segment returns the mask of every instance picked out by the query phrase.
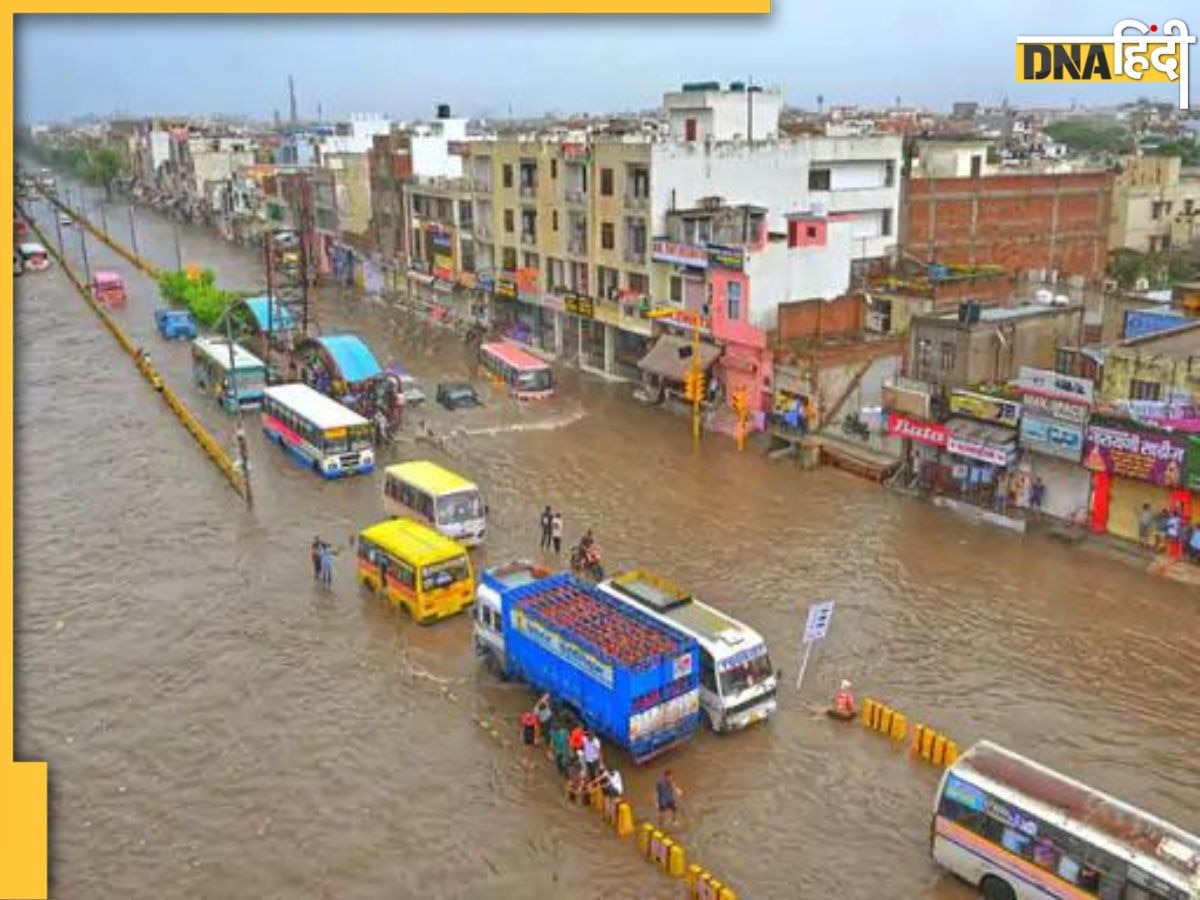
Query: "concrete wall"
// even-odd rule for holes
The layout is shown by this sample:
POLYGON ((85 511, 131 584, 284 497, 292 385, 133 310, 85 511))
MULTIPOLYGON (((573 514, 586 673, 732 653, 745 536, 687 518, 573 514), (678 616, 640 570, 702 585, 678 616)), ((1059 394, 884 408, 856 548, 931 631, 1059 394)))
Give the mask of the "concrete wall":
POLYGON ((1200 377, 1200 328, 1192 328, 1176 336, 1160 337, 1130 346, 1116 346, 1111 348, 1106 356, 1100 395, 1107 400, 1133 399, 1132 381, 1136 380, 1160 385, 1160 399, 1167 400, 1172 395, 1197 396, 1196 379, 1200 377))
POLYGON ((784 342, 855 332, 864 328, 865 303, 860 295, 841 297, 833 301, 819 300, 807 300, 784 303, 778 308, 778 337, 784 342))
POLYGON ((777 91, 738 92, 726 91, 679 91, 665 94, 663 104, 669 121, 671 138, 685 141, 687 119, 696 120, 696 139, 702 142, 708 138, 719 141, 738 139, 766 140, 777 136, 779 120, 783 105, 783 94, 777 91))
POLYGON ((969 265, 997 264, 1017 273, 1033 269, 1059 270, 1060 276, 1079 275, 1095 281, 1102 278, 1107 256, 1112 177, 1110 172, 1059 175, 1009 175, 979 178, 920 178, 910 180, 906 194, 903 235, 906 251, 920 260, 969 265))
POLYGON ((410 143, 414 174, 421 177, 459 177, 463 175, 463 158, 458 155, 453 155, 448 152, 449 142, 465 140, 466 134, 466 119, 448 119, 439 121, 430 126, 422 126, 410 137, 410 143))
POLYGON ((921 142, 918 147, 914 177, 960 178, 969 178, 972 174, 972 157, 978 157, 982 168, 981 174, 988 175, 987 154, 989 145, 985 142, 921 142))
POLYGON ((1200 213, 1200 180, 1193 178, 1181 178, 1180 158, 1176 157, 1143 157, 1126 160, 1125 169, 1115 179, 1112 218, 1109 239, 1111 248, 1123 247, 1145 253, 1162 251, 1165 243, 1182 246, 1188 242, 1195 214, 1200 213))
POLYGON ((823 208, 824 213, 858 213, 854 229, 866 242, 855 241, 855 257, 877 258, 886 255, 896 243, 896 225, 899 213, 899 169, 901 158, 901 139, 896 136, 840 139, 810 138, 750 145, 741 142, 709 146, 700 143, 651 145, 651 202, 653 234, 664 232, 666 210, 694 206, 702 196, 723 196, 729 203, 752 203, 767 208, 767 228, 778 233, 785 230, 787 214, 823 208), (831 191, 809 191, 809 169, 831 168, 831 191), (892 235, 882 235, 882 211, 890 211, 892 235), (893 174, 891 186, 886 185, 889 161, 893 174))

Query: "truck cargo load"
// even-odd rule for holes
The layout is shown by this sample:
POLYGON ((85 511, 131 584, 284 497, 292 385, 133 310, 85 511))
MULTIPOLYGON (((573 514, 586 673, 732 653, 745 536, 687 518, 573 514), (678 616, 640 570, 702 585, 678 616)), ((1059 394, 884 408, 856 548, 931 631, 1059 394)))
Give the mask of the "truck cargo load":
POLYGON ((493 657, 498 669, 507 676, 517 677, 572 709, 588 725, 604 738, 625 748, 637 763, 643 762, 688 739, 699 723, 699 650, 695 641, 672 626, 604 594, 566 573, 536 579, 540 571, 529 564, 515 563, 485 572, 478 593, 474 638, 479 652, 493 657))

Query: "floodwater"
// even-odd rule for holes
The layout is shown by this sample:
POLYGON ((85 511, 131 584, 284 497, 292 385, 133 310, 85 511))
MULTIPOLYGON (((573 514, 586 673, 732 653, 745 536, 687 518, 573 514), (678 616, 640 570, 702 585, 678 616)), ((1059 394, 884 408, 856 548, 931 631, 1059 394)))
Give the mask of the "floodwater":
MULTIPOLYGON (((379 475, 329 484, 300 469, 249 426, 255 508, 248 512, 56 270, 17 281, 17 693, 19 758, 50 761, 53 897, 677 897, 679 890, 588 814, 564 804, 548 764, 526 776, 515 748, 516 716, 532 697, 523 687, 496 683, 475 665, 466 618, 420 629, 356 590, 347 536, 381 516, 379 475), (314 587, 306 548, 316 532, 342 545, 332 593, 314 587), (477 718, 499 726, 504 743, 479 726, 477 718)), ((714 437, 693 455, 687 422, 633 403, 629 389, 564 371, 558 399, 522 408, 491 392, 483 410, 428 413, 445 449, 401 441, 394 458, 432 457, 474 478, 486 489, 494 521, 481 564, 537 553, 537 513, 545 502, 564 509, 568 542, 592 526, 611 570, 642 565, 669 575, 764 632, 784 673, 778 716, 763 728, 723 737, 704 732, 667 759, 685 792, 679 837, 690 854, 747 898, 967 898, 973 893, 930 862, 927 833, 936 775, 864 729, 833 724, 822 713, 839 677, 967 744, 988 737, 1200 831, 1200 770, 1194 756, 1200 725, 1200 595, 1078 548, 979 527, 833 470, 805 473, 714 437), (830 637, 814 652, 802 693, 794 689, 805 608, 822 597, 838 601, 830 637)), ((360 332, 384 361, 401 360, 427 384, 472 373, 461 343, 380 306, 336 294, 322 302, 321 326, 360 332)), ((154 337, 155 285, 91 240, 90 263, 124 273, 132 295, 120 318, 194 410, 231 446, 233 424, 193 389, 187 348, 154 337)), ((256 255, 199 230, 182 229, 183 259, 212 265, 230 287, 261 286, 256 255)), ((136 214, 143 253, 173 265, 172 226, 151 211, 136 214)), ((619 760, 638 814, 649 811, 654 774, 619 760)), ((127 212, 108 210, 117 237, 127 236, 127 212)), ((65 240, 77 260, 80 236, 72 227, 65 240)))

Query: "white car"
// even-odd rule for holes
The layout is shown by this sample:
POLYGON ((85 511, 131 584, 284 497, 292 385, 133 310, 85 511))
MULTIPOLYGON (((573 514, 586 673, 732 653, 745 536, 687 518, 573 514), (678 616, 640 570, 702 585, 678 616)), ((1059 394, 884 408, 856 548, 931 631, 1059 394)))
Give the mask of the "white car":
POLYGON ((405 405, 415 405, 425 402, 426 396, 417 379, 411 375, 407 374, 401 374, 399 378, 402 393, 405 405))
POLYGON ((63 227, 69 227, 74 224, 74 220, 69 216, 65 214, 60 214, 59 219, 59 224, 63 227))

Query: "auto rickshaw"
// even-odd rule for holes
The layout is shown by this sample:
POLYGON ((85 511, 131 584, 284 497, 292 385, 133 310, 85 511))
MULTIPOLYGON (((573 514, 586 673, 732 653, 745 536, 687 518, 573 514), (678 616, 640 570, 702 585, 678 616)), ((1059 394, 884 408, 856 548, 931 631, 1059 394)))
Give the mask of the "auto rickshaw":
POLYGON ((109 271, 97 271, 92 278, 91 290, 94 298, 105 306, 111 307, 124 305, 127 299, 124 283, 120 274, 109 271))

